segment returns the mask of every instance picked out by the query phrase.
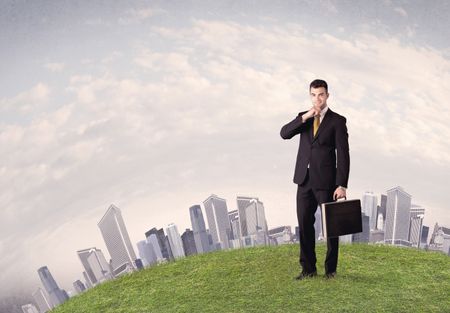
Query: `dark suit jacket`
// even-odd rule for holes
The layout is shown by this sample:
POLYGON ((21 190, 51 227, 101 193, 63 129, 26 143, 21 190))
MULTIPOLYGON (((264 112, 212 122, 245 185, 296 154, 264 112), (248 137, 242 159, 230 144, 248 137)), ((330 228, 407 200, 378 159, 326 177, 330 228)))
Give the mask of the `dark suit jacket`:
POLYGON ((298 184, 302 184, 306 178, 308 163, 311 184, 312 188, 321 189, 334 189, 338 186, 347 187, 350 163, 349 152, 348 136, 346 124, 346 118, 332 111, 328 108, 315 137, 313 137, 313 124, 314 118, 309 119, 303 124, 301 116, 308 111, 300 112, 296 118, 281 128, 280 136, 284 139, 290 139, 297 134, 301 135, 294 176, 294 183, 298 184))

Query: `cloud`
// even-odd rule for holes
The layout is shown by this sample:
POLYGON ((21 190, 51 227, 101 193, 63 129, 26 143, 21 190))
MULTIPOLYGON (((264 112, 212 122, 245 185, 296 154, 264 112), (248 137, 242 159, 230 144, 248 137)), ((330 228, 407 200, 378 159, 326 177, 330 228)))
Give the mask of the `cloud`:
POLYGON ((396 7, 395 6, 394 11, 403 17, 408 17, 408 14, 404 8, 400 7, 396 7))
POLYGON ((53 72, 62 72, 65 67, 65 65, 66 64, 62 63, 51 62, 49 63, 44 64, 44 67, 48 69, 53 72))
MULTIPOLYGON (((258 195, 265 203, 269 223, 286 223, 293 218, 293 204, 287 194, 290 187, 297 141, 285 142, 279 138, 279 127, 310 106, 307 87, 312 78, 322 77, 330 83, 330 107, 347 117, 353 156, 360 160, 373 159, 370 175, 384 175, 382 160, 406 160, 408 164, 426 163, 430 170, 438 168, 448 172, 450 130, 445 118, 450 113, 444 102, 449 96, 450 63, 438 50, 401 43, 397 38, 384 38, 362 33, 348 39, 329 34, 311 34, 301 26, 294 24, 265 27, 222 21, 195 20, 185 28, 152 27, 152 35, 170 43, 164 50, 148 42, 128 53, 109 55, 99 58, 112 66, 100 74, 94 71, 95 59, 86 62, 76 75, 68 77, 59 94, 51 93, 54 87, 42 82, 14 97, 0 100, 3 113, 15 116, 0 125, 0 180, 2 212, 0 223, 2 249, 17 251, 13 259, 28 253, 41 256, 36 262, 29 259, 20 266, 8 271, 11 278, 25 266, 35 267, 46 262, 56 270, 64 252, 102 244, 95 224, 111 202, 129 210, 127 223, 133 243, 151 226, 163 227, 173 220, 181 229, 189 224, 188 207, 203 200, 210 193, 226 194, 232 210, 235 195, 245 193, 258 195), (116 67, 107 57, 120 57, 125 66, 116 67), (60 239, 65 231, 71 236, 65 247, 60 239), (34 242, 33 237, 42 244, 25 246, 23 242, 34 242), (49 102, 58 105, 42 106, 49 102), (279 216, 287 216, 282 222, 279 216)), ((367 181, 366 171, 355 171, 353 180, 367 181)), ((78 278, 73 269, 63 280, 68 283, 78 278)), ((129 15, 142 20, 153 15, 133 12, 129 15)), ((1 259, 0 266, 8 269, 10 260, 1 259)), ((77 261, 75 256, 70 256, 71 265, 77 261)), ((415 175, 405 172, 408 179, 415 175)))
POLYGON ((11 98, 6 98, 0 99, 0 112, 11 115, 13 111, 15 114, 24 114, 29 113, 34 110, 40 106, 45 104, 48 102, 50 94, 50 89, 48 85, 44 83, 40 82, 35 85, 30 89, 19 94, 11 98))
POLYGON ((134 8, 126 10, 125 14, 121 17, 119 17, 118 22, 121 25, 126 25, 140 23, 152 17, 167 13, 166 11, 160 8, 148 7, 146 8, 140 8, 138 9, 134 8))

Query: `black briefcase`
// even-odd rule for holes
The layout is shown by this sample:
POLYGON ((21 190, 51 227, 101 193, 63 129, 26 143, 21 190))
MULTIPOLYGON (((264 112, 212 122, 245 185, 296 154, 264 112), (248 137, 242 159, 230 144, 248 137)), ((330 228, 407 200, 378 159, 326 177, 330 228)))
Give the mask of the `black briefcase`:
POLYGON ((322 230, 324 239, 330 237, 330 238, 362 232, 362 222, 361 203, 359 199, 355 200, 347 200, 324 203, 321 205, 322 223, 322 230))

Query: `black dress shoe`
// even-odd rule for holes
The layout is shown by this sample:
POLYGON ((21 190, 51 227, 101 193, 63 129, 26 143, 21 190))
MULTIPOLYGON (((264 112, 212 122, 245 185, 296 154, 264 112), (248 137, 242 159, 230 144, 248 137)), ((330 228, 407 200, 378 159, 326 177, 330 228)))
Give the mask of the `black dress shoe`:
POLYGON ((302 271, 297 277, 294 278, 297 280, 302 280, 306 278, 310 278, 316 276, 317 276, 317 271, 311 272, 306 272, 302 271))
POLYGON ((329 272, 331 273, 327 273, 323 276, 327 279, 331 279, 336 278, 334 277, 338 274, 335 272, 329 272))

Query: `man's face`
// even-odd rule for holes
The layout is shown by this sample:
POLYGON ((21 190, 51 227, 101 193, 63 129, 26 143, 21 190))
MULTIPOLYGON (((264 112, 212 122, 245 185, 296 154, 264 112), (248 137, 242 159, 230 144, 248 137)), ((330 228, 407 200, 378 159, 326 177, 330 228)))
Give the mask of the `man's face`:
POLYGON ((324 87, 319 87, 317 88, 311 88, 310 91, 310 95, 313 106, 321 110, 325 108, 327 105, 327 100, 329 95, 324 87))

